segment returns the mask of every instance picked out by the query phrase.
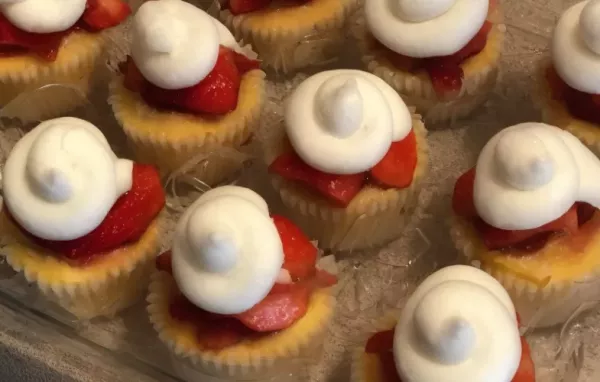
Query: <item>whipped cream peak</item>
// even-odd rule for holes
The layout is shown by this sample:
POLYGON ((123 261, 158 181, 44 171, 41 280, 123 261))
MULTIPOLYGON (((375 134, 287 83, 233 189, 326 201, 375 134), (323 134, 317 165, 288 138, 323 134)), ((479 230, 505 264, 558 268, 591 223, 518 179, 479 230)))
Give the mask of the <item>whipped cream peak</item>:
POLYGON ((184 24, 179 20, 175 18, 160 18, 155 20, 151 27, 143 30, 144 38, 141 43, 146 44, 147 49, 154 52, 168 54, 173 52, 181 41, 186 37, 187 32, 184 24))
POLYGON ((583 40, 587 46, 589 50, 600 56, 600 0, 589 0, 581 12, 579 20, 579 26, 583 40))
POLYGON ((315 109, 320 115, 325 129, 332 135, 339 138, 346 138, 354 134, 360 129, 363 122, 364 112, 364 102, 357 82, 355 78, 344 76, 342 75, 338 77, 333 77, 324 82, 318 90, 314 100, 315 104, 315 109))
POLYGON ((521 350, 520 336, 514 307, 506 291, 493 277, 474 267, 459 265, 444 268, 428 277, 416 290, 407 302, 396 327, 394 341, 394 355, 399 376, 403 380, 415 382, 451 382, 458 381, 485 382, 511 382, 520 364, 521 350), (496 336, 499 331, 503 336, 496 336))
POLYGON ((416 23, 431 20, 441 16, 451 9, 457 0, 390 0, 394 1, 396 12, 399 17, 407 21, 416 23))
POLYGON ((184 212, 176 227, 172 250, 172 263, 173 275, 182 293, 193 303, 204 310, 219 314, 237 314, 250 309, 267 295, 277 280, 286 276, 281 274, 284 256, 282 243, 275 225, 270 217, 266 203, 258 194, 246 188, 231 186, 226 186, 211 190, 201 196, 184 212))
POLYGON ((600 160, 573 135, 556 127, 540 123, 524 123, 503 129, 485 145, 481 152, 476 166, 474 188, 474 203, 479 216, 487 223, 497 228, 508 230, 523 230, 537 228, 557 219, 570 209, 575 202, 585 202, 600 208, 600 185, 592 179, 600 179, 600 160))
POLYGON ((0 3, 0 12, 16 27, 24 31, 32 33, 46 33, 63 32, 75 25, 85 11, 87 0, 72 0, 68 1, 60 0, 2 0, 0 3))
POLYGON ((49 240, 73 240, 89 233, 100 225, 118 198, 132 187, 133 162, 116 157, 101 132, 93 124, 76 118, 64 117, 43 122, 23 137, 15 146, 8 157, 2 178, 5 203, 15 219, 23 228, 36 237, 49 240))
POLYGON ((381 79, 369 73, 356 70, 333 70, 319 73, 308 78, 296 88, 286 101, 284 117, 287 135, 296 153, 311 167, 330 174, 354 174, 367 171, 373 167, 384 157, 392 143, 404 139, 412 129, 412 118, 410 112, 398 94, 381 79))
POLYGON ((364 9, 366 23, 372 35, 390 50, 409 57, 422 58, 452 55, 467 45, 479 31, 487 19, 489 0, 370 0, 365 3, 364 9))

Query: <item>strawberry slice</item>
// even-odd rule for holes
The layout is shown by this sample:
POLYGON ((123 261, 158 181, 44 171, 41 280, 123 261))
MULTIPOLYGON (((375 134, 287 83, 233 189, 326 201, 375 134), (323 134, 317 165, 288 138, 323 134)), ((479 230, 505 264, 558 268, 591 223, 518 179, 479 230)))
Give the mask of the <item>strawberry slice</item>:
POLYGON ((155 265, 157 270, 166 272, 170 274, 172 274, 172 253, 170 250, 163 253, 157 257, 155 261, 155 265))
POLYGON ((182 89, 170 90, 160 88, 148 82, 144 87, 141 95, 147 103, 158 107, 179 110, 185 112, 218 115, 226 114, 234 110, 237 106, 241 77, 237 67, 233 50, 221 46, 215 66, 208 76, 195 86, 182 89))
POLYGON ((395 331, 392 329, 386 331, 378 332, 371 336, 367 342, 365 349, 366 353, 379 353, 393 350, 394 335, 395 331))
POLYGON ((521 357, 521 361, 518 369, 515 375, 512 380, 512 382, 535 382, 535 367, 532 359, 531 354, 530 348, 525 338, 521 337, 522 352, 521 357))
POLYGON ((311 243, 309 238, 292 222, 287 218, 277 215, 273 215, 272 218, 282 241, 285 258, 283 266, 290 274, 294 281, 308 278, 315 275, 317 256, 318 249, 311 243))
POLYGON ((338 175, 328 174, 312 168, 308 165, 294 152, 290 151, 279 156, 269 167, 269 171, 277 174, 290 181, 296 181, 308 186, 320 194, 339 207, 346 207, 361 190, 365 180, 365 173, 350 175, 338 175))
POLYGON ((133 171, 133 182, 131 190, 124 194, 118 199, 101 224, 95 230, 80 238, 67 241, 53 241, 38 238, 26 233, 35 243, 44 248, 58 253, 78 266, 84 266, 100 255, 137 240, 141 237, 150 224, 162 209, 165 203, 165 196, 157 170, 153 166, 138 164, 134 164, 133 171))
POLYGON ((120 24, 122 22, 131 14, 131 9, 128 4, 121 0, 88 0, 82 19, 90 29, 97 31, 113 27, 120 24))
POLYGON ((32 53, 46 61, 55 61, 60 47, 64 38, 73 31, 72 29, 62 32, 41 34, 25 32, 12 25, 5 16, 0 13, 0 55, 11 56, 17 54, 32 53))
POLYGON ((564 102, 570 114, 579 119, 596 124, 600 124, 600 94, 593 94, 585 93, 570 87, 565 83, 552 66, 546 70, 546 79, 549 86, 552 98, 564 102))
POLYGON ((288 292, 271 293, 260 302, 247 311, 234 316, 239 320, 247 327, 257 332, 271 332, 281 330, 288 328, 306 314, 308 307, 310 292, 309 288, 301 284, 291 284, 293 285, 288 292))
POLYGON ((417 162, 417 148, 416 137, 413 130, 403 139, 397 142, 393 142, 390 148, 382 160, 374 167, 370 171, 370 175, 376 180, 378 184, 386 187, 402 189, 408 187, 412 182, 417 162))
POLYGON ((452 199, 452 208, 455 214, 458 216, 469 219, 477 217, 477 212, 474 203, 473 191, 475 178, 475 168, 472 168, 458 178, 455 184, 452 199))
POLYGON ((137 67, 131 57, 128 57, 126 61, 120 64, 119 68, 121 73, 124 75, 124 83, 125 88, 131 91, 136 93, 140 93, 143 91, 146 81, 142 74, 137 67))
POLYGON ((232 50, 234 60, 235 64, 241 76, 252 70, 260 69, 260 60, 251 59, 243 54, 237 52, 232 50))
POLYGON ((272 0, 229 0, 228 4, 228 8, 233 15, 237 15, 241 14, 248 13, 255 11, 260 10, 269 6, 272 0))

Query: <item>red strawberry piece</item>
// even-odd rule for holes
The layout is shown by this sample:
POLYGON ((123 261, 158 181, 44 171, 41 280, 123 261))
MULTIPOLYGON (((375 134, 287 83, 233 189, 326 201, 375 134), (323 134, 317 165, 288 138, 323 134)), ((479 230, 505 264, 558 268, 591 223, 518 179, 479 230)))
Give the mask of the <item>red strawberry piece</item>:
POLYGON ((281 176, 287 180, 299 182, 309 187, 340 207, 346 207, 361 190, 365 180, 365 173, 350 175, 338 175, 328 174, 312 168, 308 165, 294 152, 290 151, 281 155, 270 165, 269 170, 281 176))
POLYGON ((66 241, 53 241, 30 237, 39 246, 58 253, 80 266, 86 265, 97 256, 126 244, 134 242, 140 238, 153 220, 162 209, 165 203, 165 196, 157 170, 153 167, 148 165, 134 164, 133 171, 133 182, 131 190, 124 194, 118 199, 101 224, 94 230, 87 235, 77 239, 66 241))
POLYGON ((525 338, 521 337, 522 352, 521 356, 521 360, 518 371, 513 378, 511 382, 535 382, 535 367, 532 359, 531 354, 530 348, 525 338))
POLYGON ((133 92, 138 93, 142 92, 146 81, 131 57, 128 57, 127 61, 126 61, 120 65, 120 70, 124 77, 124 84, 125 88, 133 92))
POLYGON ((592 219, 597 210, 595 207, 587 203, 579 202, 577 204, 576 202, 577 214, 578 223, 579 227, 580 227, 592 219))
POLYGON ((336 284, 338 280, 336 276, 329 273, 329 272, 319 269, 318 268, 315 276, 313 280, 313 284, 315 288, 327 288, 332 286, 336 284))
POLYGON ((157 270, 166 272, 170 274, 172 274, 172 265, 171 259, 172 261, 172 253, 170 250, 163 253, 156 258, 155 265, 157 270))
POLYGON ((288 292, 275 293, 271 293, 264 299, 249 310, 234 316, 239 320, 247 327, 257 332, 271 332, 281 330, 288 328, 292 325, 299 319, 304 316, 308 308, 310 289, 300 284, 295 284, 288 292))
POLYGON ((131 9, 128 4, 121 0, 88 0, 84 13, 82 18, 86 25, 93 30, 97 31, 113 27, 120 24, 122 22, 131 14, 131 9))
POLYGON ((233 56, 235 64, 241 76, 252 70, 260 69, 260 60, 251 59, 246 56, 245 55, 232 50, 233 56))
POLYGON ((477 212, 475 208, 473 196, 473 191, 475 176, 475 168, 472 168, 458 178, 455 184, 452 199, 452 208, 455 214, 461 217, 467 218, 469 219, 477 216, 477 212))
POLYGON ((366 353, 379 353, 383 352, 392 351, 393 347, 394 337, 394 332, 396 332, 392 329, 386 331, 378 332, 371 336, 367 342, 365 349, 366 353))
POLYGON ((390 148, 382 160, 374 167, 370 171, 370 175, 382 186, 402 189, 408 187, 412 182, 417 162, 417 148, 416 137, 412 129, 409 134, 402 140, 397 142, 393 142, 390 148))
POLYGON ((294 281, 308 278, 314 275, 316 270, 315 266, 316 264, 318 250, 310 241, 310 240, 293 222, 286 218, 278 215, 273 215, 272 218, 277 229, 283 245, 285 259, 284 260, 283 268, 289 272, 294 281))
POLYGON ((203 113, 215 115, 221 115, 233 111, 237 106, 241 77, 235 61, 233 51, 221 46, 217 61, 213 69, 206 78, 196 85, 188 88, 172 90, 162 89, 148 82, 144 88, 142 95, 146 102, 152 105, 193 113, 203 113))
POLYGON ((272 0, 229 0, 228 8, 233 15, 237 15, 241 14, 248 13, 255 11, 260 10, 269 6, 272 0))
POLYGON ((600 124, 600 94, 591 94, 582 92, 572 88, 565 83, 552 66, 546 70, 546 79, 549 86, 552 98, 564 102, 571 115, 577 118, 583 120, 596 124, 600 124))
POLYGON ((461 63, 470 57, 477 54, 482 51, 485 47, 487 43, 488 36, 493 26, 493 24, 487 21, 486 21, 476 35, 471 39, 469 43, 459 51, 453 55, 448 57, 451 61, 459 62, 461 63))
POLYGON ((0 55, 6 55, 10 56, 15 54, 32 53, 41 58, 47 61, 53 61, 56 59, 58 52, 63 40, 72 30, 70 29, 64 32, 40 34, 26 32, 17 28, 8 21, 5 16, 0 13, 0 55))
POLYGON ((379 361, 381 365, 382 369, 382 373, 384 378, 384 382, 402 382, 398 374, 396 367, 395 361, 395 357, 392 351, 385 351, 387 352, 382 352, 378 354, 379 361))

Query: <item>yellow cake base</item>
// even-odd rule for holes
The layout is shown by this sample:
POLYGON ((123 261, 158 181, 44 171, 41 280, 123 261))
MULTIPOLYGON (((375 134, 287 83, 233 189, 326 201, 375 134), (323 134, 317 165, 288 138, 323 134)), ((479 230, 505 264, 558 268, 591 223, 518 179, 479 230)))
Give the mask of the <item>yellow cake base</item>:
POLYGON ((415 106, 418 112, 422 114, 426 122, 431 123, 451 121, 467 116, 482 104, 493 89, 496 83, 501 54, 504 42, 506 28, 504 24, 495 24, 489 34, 485 48, 478 54, 466 60, 461 66, 464 72, 463 85, 459 93, 446 99, 440 99, 434 89, 428 74, 424 71, 412 73, 399 70, 388 58, 387 48, 377 44, 362 20, 358 25, 355 32, 359 48, 362 53, 362 60, 368 71, 383 79, 401 95, 407 104, 415 106))
POLYGON ((130 306, 139 299, 146 288, 150 274, 154 266, 154 260, 159 251, 162 232, 162 216, 157 217, 138 241, 120 248, 100 257, 85 267, 74 267, 61 260, 56 256, 30 242, 9 219, 3 211, 0 217, 3 240, 9 243, 2 248, 2 254, 13 269, 18 272, 22 272, 28 281, 36 284, 45 297, 56 303, 79 319, 89 319, 99 316, 109 317, 130 306))
POLYGON ((227 10, 220 11, 219 17, 224 24, 231 30, 236 38, 252 45, 253 49, 265 65, 279 72, 290 73, 307 67, 326 63, 337 57, 344 43, 346 26, 350 15, 356 11, 360 4, 361 0, 314 0, 304 5, 277 9, 268 9, 235 16, 227 10))
POLYGON ((321 289, 314 292, 311 297, 307 313, 290 328, 256 340, 242 342, 219 351, 208 351, 199 346, 196 338, 194 325, 172 319, 169 313, 169 303, 172 297, 180 293, 172 276, 165 272, 154 272, 148 297, 148 310, 150 319, 161 339, 177 357, 189 363, 201 373, 220 378, 232 378, 248 380, 268 378, 287 371, 301 357, 309 354, 320 347, 333 314, 334 300, 328 289, 321 289))
POLYGON ((24 93, 28 93, 23 100, 22 119, 30 121, 58 116, 84 103, 92 85, 94 72, 104 50, 105 41, 101 33, 89 33, 77 30, 66 37, 54 62, 46 62, 32 55, 24 55, 0 58, 0 104, 5 105, 24 93), (44 86, 57 84, 69 87, 74 91, 67 91, 56 86, 36 91, 44 86))
MULTIPOLYGON (((348 251, 365 249, 386 244, 401 236, 404 226, 409 222, 418 204, 418 197, 425 177, 428 171, 428 145, 426 139, 427 133, 419 115, 413 115, 413 126, 417 142, 417 164, 411 185, 404 189, 390 189, 386 190, 369 186, 363 188, 345 209, 332 206, 330 202, 294 182, 288 181, 277 175, 272 174, 272 184, 280 196, 291 217, 309 237, 318 241, 320 248, 338 251, 348 251)), ((266 140, 264 153, 267 164, 272 163, 286 148, 286 141, 283 126, 280 126, 278 131, 266 140)))
MULTIPOLYGON (((505 252, 491 251, 486 248, 470 223, 463 219, 454 216, 451 223, 451 236, 465 264, 476 265, 497 279, 509 293, 525 326, 542 327, 554 326, 565 322, 578 308, 587 302, 600 300, 600 235, 596 234, 581 252, 575 253, 570 247, 558 240, 552 240, 541 250, 534 255, 526 256, 505 252)), ((600 219, 597 214, 593 219, 600 219)), ((587 224, 595 224, 592 220, 587 224)))
POLYGON ((173 173, 192 160, 201 162, 195 169, 194 173, 207 184, 214 185, 223 180, 240 168, 241 164, 231 157, 230 150, 237 150, 250 139, 259 125, 263 105, 265 101, 265 74, 257 69, 245 74, 242 78, 237 108, 224 116, 210 120, 190 114, 156 110, 145 103, 140 95, 127 90, 123 85, 123 76, 116 77, 111 84, 109 102, 112 106, 114 114, 127 136, 137 161, 156 165, 163 174, 173 173))

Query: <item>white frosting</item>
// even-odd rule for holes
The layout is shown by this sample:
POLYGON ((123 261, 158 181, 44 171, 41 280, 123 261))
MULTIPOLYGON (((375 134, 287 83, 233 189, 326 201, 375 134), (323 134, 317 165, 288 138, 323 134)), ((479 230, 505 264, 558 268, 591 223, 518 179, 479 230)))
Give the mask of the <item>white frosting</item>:
POLYGON ((198 8, 186 2, 179 0, 160 0, 146 2, 139 8, 133 19, 132 34, 132 58, 143 75, 147 80, 155 85, 164 89, 180 89, 196 85, 206 77, 213 69, 218 57, 220 44, 238 51, 239 46, 230 32, 217 20, 198 8))
POLYGON ((521 344, 515 310, 509 296, 498 281, 486 273, 473 267, 458 265, 445 268, 429 276, 416 290, 407 302, 396 326, 394 338, 394 352, 397 369, 401 380, 408 382, 510 382, 518 369, 521 356, 521 344))
POLYGON ((15 219, 25 230, 42 239, 55 240, 73 240, 89 233, 100 225, 117 199, 131 188, 133 163, 128 160, 118 159, 112 151, 106 139, 96 127, 88 122, 76 118, 64 117, 43 122, 27 134, 15 145, 6 162, 2 178, 4 201, 15 219))
POLYGON ((560 217, 577 201, 588 203, 600 208, 600 161, 577 139, 569 133, 556 127, 540 123, 523 123, 503 130, 491 139, 484 147, 477 162, 474 189, 474 203, 480 217, 489 224, 495 227, 508 230, 522 230, 536 228, 548 223, 560 217))
POLYGON ((182 216, 176 227, 172 250, 172 263, 173 275, 182 293, 195 305, 207 311, 219 314, 236 314, 246 311, 265 298, 278 278, 284 281, 285 275, 279 274, 284 260, 282 243, 275 225, 269 215, 267 204, 259 195, 249 189, 233 186, 226 186, 214 189, 204 194, 190 206, 182 216))
POLYGON ((0 10, 11 23, 18 28, 24 31, 34 33, 45 33, 62 32, 72 27, 82 17, 88 0, 71 0, 67 1, 61 0, 0 0, 0 10))
POLYGON ((330 174, 355 174, 369 170, 383 158, 393 142, 401 140, 407 136, 413 126, 410 112, 398 94, 380 78, 365 72, 354 70, 333 70, 319 73, 302 82, 290 96, 285 105, 285 122, 287 135, 296 153, 309 165, 314 168, 330 174))
POLYGON ((579 3, 568 9, 561 17, 555 29, 552 44, 552 57, 554 66, 559 76, 571 87, 580 91, 592 94, 600 94, 600 0, 591 0, 579 3))
POLYGON ((366 21, 369 29, 376 39, 391 50, 403 55, 416 58, 422 58, 452 55, 467 45, 479 31, 486 20, 489 6, 489 0, 368 0, 364 7, 366 21))

